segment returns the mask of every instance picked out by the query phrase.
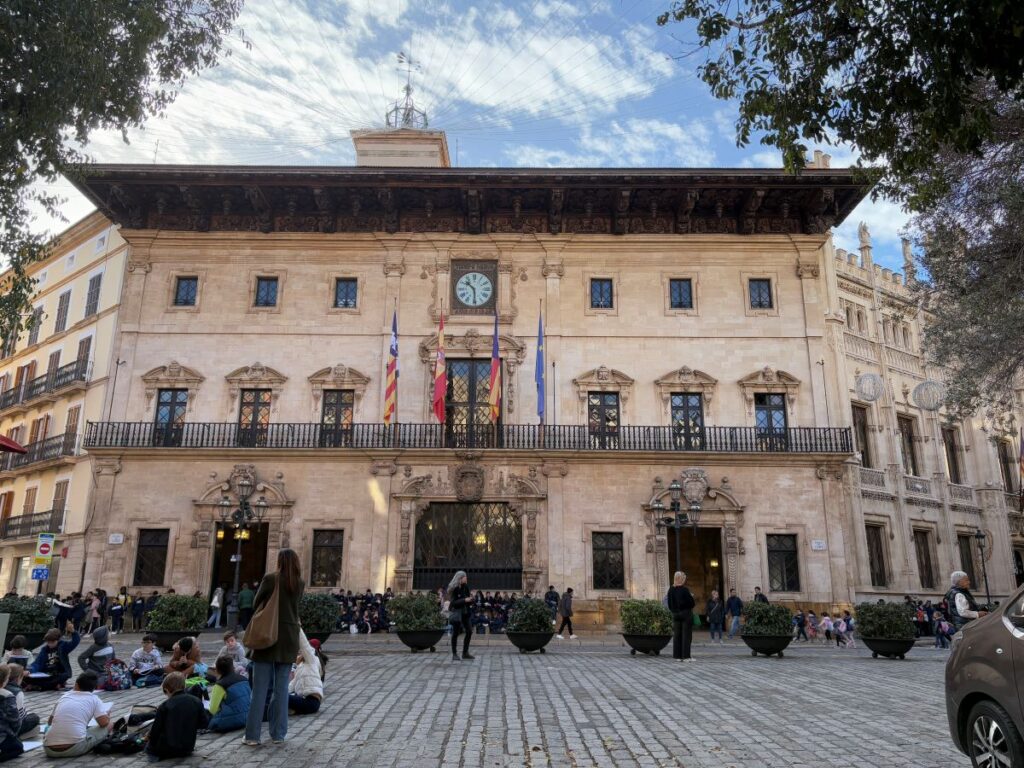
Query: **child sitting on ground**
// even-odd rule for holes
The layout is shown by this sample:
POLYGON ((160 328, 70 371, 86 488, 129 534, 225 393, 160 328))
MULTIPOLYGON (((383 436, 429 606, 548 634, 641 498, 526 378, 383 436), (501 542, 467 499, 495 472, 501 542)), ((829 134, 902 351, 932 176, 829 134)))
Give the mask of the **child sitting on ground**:
POLYGON ((195 670, 195 665, 201 662, 201 654, 199 646, 195 639, 190 637, 185 637, 177 641, 172 648, 172 656, 165 668, 165 673, 179 672, 186 678, 192 677, 195 670))
POLYGON ((320 664, 320 673, 321 681, 324 681, 326 672, 326 666, 329 660, 325 653, 321 649, 321 641, 315 638, 308 641, 310 645, 314 650, 315 654, 320 664))
POLYGON ((174 672, 169 674, 163 679, 162 690, 168 698, 157 708, 156 715, 148 735, 145 750, 150 762, 156 762, 162 759, 188 757, 194 751, 197 732, 207 726, 208 716, 200 699, 185 693, 185 677, 180 673, 174 672))
POLYGON ((49 726, 44 738, 45 755, 52 758, 77 757, 88 753, 107 736, 110 705, 104 704, 95 693, 98 677, 92 672, 83 672, 76 680, 74 690, 64 694, 58 702, 48 720, 49 726), (89 722, 94 719, 98 725, 89 728, 89 722))
POLYGON ((83 672, 90 671, 94 672, 98 678, 98 687, 102 688, 106 678, 106 663, 115 658, 114 649, 109 642, 109 628, 102 626, 95 629, 92 635, 93 642, 78 658, 78 663, 83 672))
POLYGON ((10 648, 4 658, 4 662, 10 664, 18 664, 23 668, 27 668, 32 663, 33 659, 31 652, 26 649, 26 638, 21 635, 17 635, 11 639, 10 648))
POLYGON ((29 668, 31 689, 47 690, 62 689, 73 674, 69 655, 80 643, 80 635, 73 628, 73 623, 69 620, 65 628, 70 634, 69 640, 62 640, 60 630, 51 627, 44 635, 44 644, 29 668))
POLYGON ((162 680, 164 672, 160 652, 155 646, 156 637, 151 634, 143 635, 141 648, 135 650, 129 660, 128 666, 134 684, 138 687, 145 687, 158 685, 162 680))
POLYGON ((323 682, 320 675, 320 663, 313 649, 308 642, 304 632, 300 630, 299 635, 300 653, 296 659, 296 665, 289 686, 289 713, 298 715, 315 713, 319 710, 323 697, 323 682))
POLYGON ((224 633, 223 637, 225 644, 221 649, 218 655, 218 658, 226 656, 233 659, 235 671, 243 677, 247 677, 247 669, 248 660, 245 655, 245 649, 237 639, 235 632, 230 630, 224 633))
POLYGON ((246 678, 239 674, 234 660, 229 656, 218 656, 215 667, 219 680, 211 687, 209 712, 213 716, 208 726, 208 730, 216 732, 224 732, 241 729, 245 726, 251 699, 251 688, 246 678))
POLYGON ((19 728, 17 734, 19 738, 39 726, 40 719, 37 714, 27 712, 24 693, 20 683, 26 670, 17 664, 9 664, 9 679, 5 688, 15 696, 19 717, 19 728))
POLYGON ((24 750, 22 743, 18 738, 20 723, 15 695, 6 688, 11 667, 6 664, 0 664, 0 762, 5 762, 22 754, 24 750))

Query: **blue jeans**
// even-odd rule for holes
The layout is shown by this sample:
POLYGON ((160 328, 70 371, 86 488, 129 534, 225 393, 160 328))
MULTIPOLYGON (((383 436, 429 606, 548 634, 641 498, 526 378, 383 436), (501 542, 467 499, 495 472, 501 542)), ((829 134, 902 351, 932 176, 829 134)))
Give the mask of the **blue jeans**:
POLYGON ((723 631, 723 622, 710 622, 710 638, 713 642, 717 633, 718 638, 721 642, 723 631))
POLYGON ((220 622, 221 614, 221 608, 217 607, 219 608, 214 608, 211 616, 207 624, 207 627, 214 627, 219 626, 220 622))
POLYGON ((733 616, 731 622, 730 630, 729 631, 728 636, 731 640, 740 630, 740 616, 733 616))
POLYGON ((289 675, 291 668, 291 663, 254 662, 251 678, 252 690, 251 702, 247 718, 245 739, 259 742, 264 708, 269 687, 273 683, 273 691, 269 714, 269 727, 271 740, 284 740, 287 734, 289 697, 288 691, 289 675))

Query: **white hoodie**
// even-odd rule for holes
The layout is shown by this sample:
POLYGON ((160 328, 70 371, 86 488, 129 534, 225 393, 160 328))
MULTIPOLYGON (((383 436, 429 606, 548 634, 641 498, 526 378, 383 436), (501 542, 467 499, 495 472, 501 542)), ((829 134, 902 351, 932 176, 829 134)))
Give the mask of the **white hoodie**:
POLYGON ((303 663, 296 665, 293 677, 289 684, 289 693, 293 693, 303 697, 314 695, 323 701, 323 683, 320 676, 320 662, 301 628, 299 634, 300 651, 303 658, 303 663))

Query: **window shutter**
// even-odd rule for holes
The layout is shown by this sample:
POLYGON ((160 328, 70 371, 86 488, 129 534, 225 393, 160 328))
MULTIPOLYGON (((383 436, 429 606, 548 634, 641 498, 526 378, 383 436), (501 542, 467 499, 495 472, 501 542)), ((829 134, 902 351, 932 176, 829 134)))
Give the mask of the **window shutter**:
POLYGON ((86 337, 80 340, 78 347, 77 360, 80 361, 88 360, 91 349, 91 335, 90 337, 86 337))

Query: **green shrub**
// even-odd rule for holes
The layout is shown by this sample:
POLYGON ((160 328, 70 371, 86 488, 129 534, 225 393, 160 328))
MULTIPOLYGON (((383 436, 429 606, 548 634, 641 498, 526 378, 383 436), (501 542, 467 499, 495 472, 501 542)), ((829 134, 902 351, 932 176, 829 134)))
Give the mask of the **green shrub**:
POLYGON ((43 632, 54 626, 54 620, 51 610, 44 597, 5 597, 0 600, 0 613, 6 613, 10 614, 8 629, 8 634, 15 634, 21 632, 43 632))
POLYGON ((534 632, 553 633, 551 612, 543 600, 534 598, 523 598, 516 601, 510 613, 506 631, 511 632, 534 632))
POLYGON ((791 611, 783 606, 754 601, 750 601, 744 604, 742 612, 745 621, 740 635, 761 636, 789 636, 793 634, 792 615, 791 611))
POLYGON ((334 632, 340 612, 339 604, 331 595, 324 593, 307 593, 302 596, 299 606, 299 619, 304 632, 320 634, 334 632))
POLYGON ((855 628, 861 637, 873 639, 900 640, 909 640, 914 638, 916 633, 911 610, 906 604, 896 603, 885 603, 881 604, 864 602, 855 606, 855 628))
POLYGON ((621 606, 620 613, 623 633, 633 635, 659 635, 663 636, 672 634, 672 614, 659 600, 648 600, 630 599, 624 601, 621 606))
POLYGON ((409 595, 398 595, 387 603, 387 611, 397 631, 427 631, 444 629, 447 621, 441 611, 437 595, 432 593, 409 595))
POLYGON ((150 613, 147 629, 155 631, 178 631, 182 630, 197 631, 206 625, 208 610, 207 602, 204 598, 173 594, 160 596, 156 605, 150 613))

